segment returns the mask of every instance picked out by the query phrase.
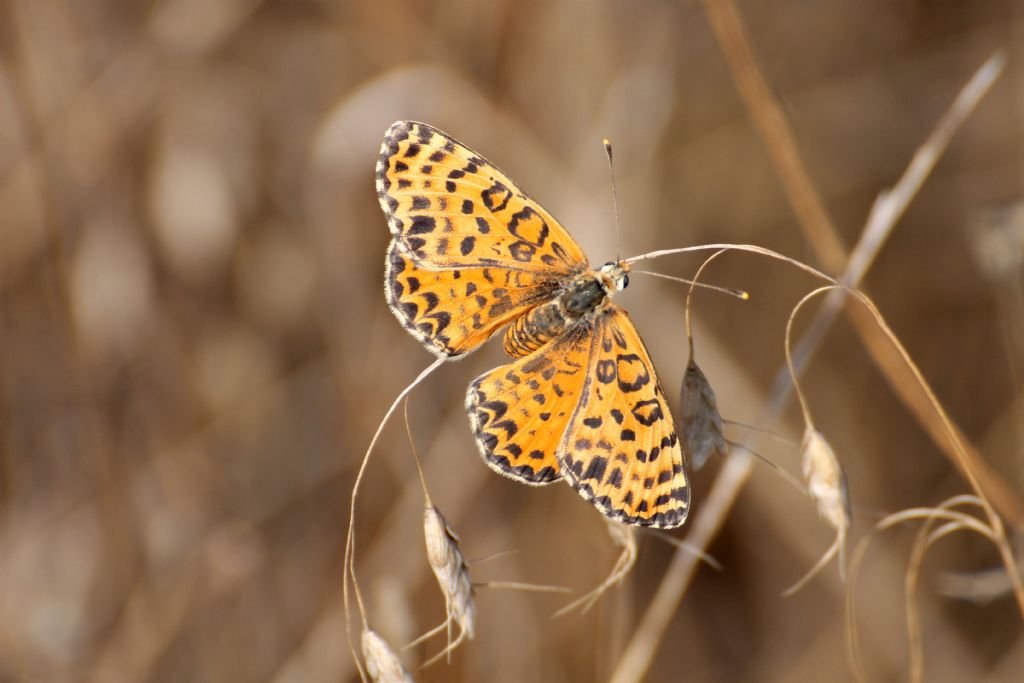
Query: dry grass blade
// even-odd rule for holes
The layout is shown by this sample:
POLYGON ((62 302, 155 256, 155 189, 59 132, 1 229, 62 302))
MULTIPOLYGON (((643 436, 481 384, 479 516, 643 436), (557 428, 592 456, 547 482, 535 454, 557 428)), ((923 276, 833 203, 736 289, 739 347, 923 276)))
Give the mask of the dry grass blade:
POLYGON ((410 674, 406 671, 397 655, 384 639, 368 627, 364 627, 361 640, 363 655, 365 659, 366 669, 372 680, 376 683, 412 683, 413 679, 410 674))

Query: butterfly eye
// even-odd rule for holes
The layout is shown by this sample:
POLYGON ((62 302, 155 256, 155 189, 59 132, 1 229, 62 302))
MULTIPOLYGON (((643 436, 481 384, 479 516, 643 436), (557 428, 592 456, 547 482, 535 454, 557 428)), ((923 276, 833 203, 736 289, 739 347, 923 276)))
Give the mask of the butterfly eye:
POLYGON ((629 284, 629 278, 628 274, 624 274, 623 277, 622 288, 625 289, 629 284))

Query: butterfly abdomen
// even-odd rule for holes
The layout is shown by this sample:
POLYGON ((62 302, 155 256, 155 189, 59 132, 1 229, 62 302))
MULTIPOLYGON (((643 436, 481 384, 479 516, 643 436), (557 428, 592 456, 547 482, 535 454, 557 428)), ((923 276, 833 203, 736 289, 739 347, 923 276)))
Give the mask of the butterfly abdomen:
POLYGON ((517 319, 506 333, 504 340, 504 349, 510 357, 522 357, 538 349, 553 339, 564 333, 566 329, 578 321, 592 316, 609 298, 609 293, 598 274, 591 271, 575 277, 555 299, 535 307, 517 319))
POLYGON ((504 338, 504 348, 507 354, 512 357, 521 357, 530 354, 561 334, 565 329, 567 322, 566 318, 563 314, 559 302, 555 300, 535 307, 520 317, 508 328, 504 338))

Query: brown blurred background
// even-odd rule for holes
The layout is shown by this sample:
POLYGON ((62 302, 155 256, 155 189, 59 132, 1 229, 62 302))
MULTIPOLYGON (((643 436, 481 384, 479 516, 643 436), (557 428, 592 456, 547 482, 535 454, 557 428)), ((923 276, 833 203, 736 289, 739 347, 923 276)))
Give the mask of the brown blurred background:
MULTIPOLYGON (((499 165, 565 223, 597 264, 615 257, 614 225, 602 136, 615 142, 623 255, 711 241, 752 242, 816 263, 698 1, 448 2, 289 0, 1 0, 0 22, 0 681, 353 681, 340 599, 342 549, 352 477, 371 434, 393 398, 431 359, 389 314, 381 292, 387 234, 373 189, 374 162, 383 132, 394 119, 421 119, 449 132, 499 165)), ((966 435, 1018 497, 1024 492, 1020 372, 1024 359, 1021 253, 1024 174, 1024 5, 1013 0, 785 0, 738 3, 761 65, 795 130, 800 151, 848 246, 856 240, 877 192, 892 184, 965 81, 995 49, 1007 50, 1008 69, 956 137, 864 282, 966 435)), ((778 597, 832 541, 809 500, 760 465, 710 551, 725 568, 702 568, 656 650, 646 681, 811 681, 851 679, 843 658, 843 586, 834 565, 791 600, 778 597)), ((518 552, 472 565, 473 578, 559 584, 583 592, 602 580, 617 556, 599 515, 565 486, 531 489, 493 475, 476 455, 461 402, 469 379, 502 360, 500 348, 489 348, 439 371, 414 392, 409 417, 435 501, 452 521, 471 560, 512 548, 518 552)), ((882 514, 968 491, 967 485, 890 390, 842 318, 805 376, 811 407, 849 473, 857 540, 882 514)), ((637 570, 588 615, 550 619, 564 597, 481 589, 476 639, 416 678, 425 681, 607 681, 662 576, 673 548, 643 534, 637 570)), ((359 574, 374 628, 398 646, 441 621, 444 607, 422 554, 420 492, 400 418, 383 432, 358 505, 359 574)), ((697 296, 697 352, 727 418, 756 423, 782 357, 782 334, 789 309, 814 282, 779 263, 740 253, 719 259, 706 278, 753 293, 747 304, 714 293, 697 296)), ((941 597, 935 589, 946 572, 979 572, 998 564, 988 543, 963 535, 941 543, 925 565, 920 600, 928 681, 1019 681, 1024 667, 1021 619, 1011 598, 999 593, 983 604, 941 597)), ((868 670, 876 680, 900 680, 907 670, 902 584, 913 531, 892 531, 871 547, 856 596, 868 670)), ((673 397, 685 364, 681 286, 637 276, 619 300, 633 315, 673 397)), ((766 440, 760 446, 783 467, 798 472, 797 447, 766 440)), ((676 275, 692 274, 698 257, 670 257, 652 267, 676 275)), ((719 466, 714 462, 695 477, 696 515, 719 466)), ((440 639, 402 655, 410 669, 442 647, 440 639)), ((799 439, 800 419, 793 407, 775 429, 799 439)))

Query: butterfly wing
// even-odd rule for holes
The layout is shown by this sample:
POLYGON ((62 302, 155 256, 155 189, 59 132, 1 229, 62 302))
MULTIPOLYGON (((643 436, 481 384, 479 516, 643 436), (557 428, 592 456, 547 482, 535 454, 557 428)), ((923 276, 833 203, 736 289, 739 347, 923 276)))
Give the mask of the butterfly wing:
POLYGON ((567 481, 586 499, 608 516, 629 524, 662 528, 678 527, 686 520, 689 506, 689 491, 682 449, 666 400, 648 353, 635 327, 623 309, 611 304, 595 319, 595 341, 586 371, 586 381, 578 406, 567 425, 559 453, 559 463, 567 481))
POLYGON ((422 123, 400 121, 393 124, 385 135, 376 171, 377 193, 391 230, 400 247, 422 267, 433 269, 446 268, 495 267, 546 273, 552 278, 562 278, 588 268, 586 256, 557 220, 530 198, 509 178, 479 155, 441 131, 422 123))
POLYGON ((589 267, 582 250, 554 218, 524 194, 510 179, 474 152, 443 133, 425 124, 402 121, 392 124, 385 136, 377 168, 377 192, 394 238, 388 250, 385 287, 388 304, 405 328, 432 352, 441 357, 455 357, 474 350, 498 330, 536 304, 551 298, 563 280, 589 267))
POLYGON ((594 343, 590 324, 581 324, 532 353, 482 375, 472 382, 467 393, 466 405, 475 438, 482 456, 488 466, 502 474, 532 485, 546 484, 561 478, 562 474, 557 455, 567 425, 583 394, 594 343))
POLYGON ((392 240, 388 250, 386 262, 385 295, 389 306, 404 327, 430 351, 440 357, 455 357, 474 350, 504 325, 521 315, 532 306, 553 296, 558 286, 557 281, 536 273, 495 268, 473 268, 434 270, 422 268, 399 245, 398 240, 392 240))

